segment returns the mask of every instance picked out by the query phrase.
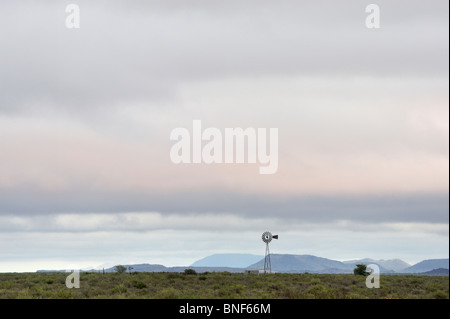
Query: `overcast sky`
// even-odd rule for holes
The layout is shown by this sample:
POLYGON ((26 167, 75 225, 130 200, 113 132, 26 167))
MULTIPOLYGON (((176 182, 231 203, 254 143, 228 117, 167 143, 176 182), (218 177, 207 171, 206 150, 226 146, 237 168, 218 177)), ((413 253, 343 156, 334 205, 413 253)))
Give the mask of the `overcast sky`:
POLYGON ((281 237, 273 244, 272 253, 310 254, 341 260, 369 257, 383 259, 400 258, 411 264, 428 258, 449 258, 449 179, 448 2, 443 0, 425 1, 376 1, 381 10, 381 29, 366 28, 365 1, 203 1, 19 1, 0 1, 0 272, 63 268, 74 264, 84 267, 123 263, 160 263, 166 265, 187 265, 211 253, 265 253, 260 234, 268 229, 281 237), (258 175, 258 164, 173 164, 170 159, 170 131, 180 126, 192 131, 192 120, 201 120, 203 127, 279 128, 279 163, 276 175, 258 175), (66 4, 77 3, 81 11, 80 29, 66 29, 66 4))

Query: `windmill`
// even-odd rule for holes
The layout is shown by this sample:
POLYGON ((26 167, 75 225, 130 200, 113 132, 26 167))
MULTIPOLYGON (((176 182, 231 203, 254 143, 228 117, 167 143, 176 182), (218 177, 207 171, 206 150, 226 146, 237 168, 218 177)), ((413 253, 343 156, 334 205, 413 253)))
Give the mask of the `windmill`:
POLYGON ((271 272, 271 264, 270 257, 269 244, 272 240, 273 239, 278 239, 278 235, 272 235, 271 232, 270 232, 267 231, 262 234, 262 241, 266 243, 265 259, 264 266, 264 273, 267 273, 267 270, 270 274, 271 272))

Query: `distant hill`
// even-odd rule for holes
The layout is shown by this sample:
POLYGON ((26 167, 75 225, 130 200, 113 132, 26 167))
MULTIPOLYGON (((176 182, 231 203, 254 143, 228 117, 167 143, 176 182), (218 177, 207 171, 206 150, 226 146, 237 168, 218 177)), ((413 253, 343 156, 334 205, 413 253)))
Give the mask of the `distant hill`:
MULTIPOLYGON (((204 272, 221 272, 225 271, 232 272, 244 272, 244 268, 220 267, 199 267, 185 266, 167 267, 162 265, 154 264, 140 264, 136 265, 123 265, 126 267, 130 266, 134 268, 130 271, 143 272, 184 272, 184 270, 189 268, 194 270, 199 273, 204 272)), ((115 272, 115 267, 110 267, 112 268, 105 269, 105 272, 115 272)))
MULTIPOLYGON (((352 273, 356 263, 362 263, 367 264, 374 263, 379 265, 382 274, 397 273, 406 273, 422 275, 448 275, 449 263, 449 259, 435 259, 425 260, 414 265, 401 270, 406 263, 398 259, 388 260, 376 260, 367 258, 359 260, 353 260, 342 262, 325 258, 309 255, 275 254, 270 254, 271 260, 272 270, 277 272, 294 273, 310 272, 311 273, 352 273)), ((261 256, 246 254, 218 254, 206 257, 195 262, 190 266, 167 267, 159 264, 145 264, 123 265, 126 267, 131 266, 133 272, 182 272, 189 267, 199 273, 204 272, 243 272, 247 269, 264 269, 264 258, 261 256), (255 260, 259 260, 252 264, 245 266, 248 260, 255 260), (241 267, 232 267, 234 265, 241 267)), ((36 272, 66 272, 63 270, 39 270, 36 272)), ((105 268, 105 272, 115 272, 114 266, 109 268, 105 268)), ((83 271, 100 272, 98 269, 83 270, 83 271)))
POLYGON ((193 263, 190 267, 227 267, 244 268, 261 260, 264 257, 259 255, 245 254, 213 254, 215 255, 208 256, 193 263))
POLYGON ((399 259, 382 260, 378 260, 367 258, 363 259, 355 260, 344 261, 344 263, 349 264, 355 265, 358 264, 376 264, 380 267, 380 271, 383 272, 401 272, 405 270, 407 268, 411 266, 411 265, 399 259))
POLYGON ((418 274, 418 275, 435 276, 449 276, 449 269, 439 268, 440 269, 435 269, 430 271, 419 273, 418 274))
MULTIPOLYGON (((156 264, 134 264, 130 265, 123 265, 127 268, 128 273, 128 267, 130 266, 132 267, 131 271, 134 272, 184 272, 184 270, 189 268, 194 270, 199 273, 206 272, 222 272, 226 271, 234 273, 239 272, 244 272, 245 268, 219 267, 195 267, 187 266, 167 267, 162 265, 156 264)), ((110 268, 104 268, 105 273, 112 273, 116 271, 114 266, 110 268)), ((36 272, 65 272, 65 270, 39 270, 36 272)), ((101 272, 104 270, 93 269, 88 270, 82 270, 82 272, 101 272)))
MULTIPOLYGON (((310 255, 301 255, 279 254, 270 254, 272 270, 274 271, 281 272, 304 272, 327 273, 327 272, 334 273, 352 273, 354 266, 350 264, 346 264, 342 262, 338 261, 310 255)), ((264 258, 258 262, 248 267, 250 269, 264 269, 264 258)))
POLYGON ((434 259, 424 260, 410 267, 409 267, 402 271, 402 272, 407 273, 421 273, 430 271, 441 268, 445 269, 449 269, 449 260, 448 258, 446 259, 434 259))

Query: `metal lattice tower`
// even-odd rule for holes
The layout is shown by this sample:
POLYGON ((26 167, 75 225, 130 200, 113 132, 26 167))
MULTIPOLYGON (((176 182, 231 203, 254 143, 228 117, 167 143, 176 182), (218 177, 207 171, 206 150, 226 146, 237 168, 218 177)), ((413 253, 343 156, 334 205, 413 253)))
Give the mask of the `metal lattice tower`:
POLYGON ((278 239, 278 235, 272 235, 271 232, 270 232, 267 231, 262 234, 262 239, 266 244, 265 258, 264 265, 264 273, 268 273, 267 272, 271 273, 271 263, 270 256, 269 243, 270 243, 272 239, 278 239))

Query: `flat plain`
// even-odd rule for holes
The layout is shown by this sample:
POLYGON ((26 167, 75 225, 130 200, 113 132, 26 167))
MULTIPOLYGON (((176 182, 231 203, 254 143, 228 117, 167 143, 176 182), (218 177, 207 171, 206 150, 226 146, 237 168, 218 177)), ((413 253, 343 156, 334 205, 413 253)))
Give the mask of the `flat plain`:
POLYGON ((88 299, 95 298, 110 299, 114 298, 131 299, 147 298, 152 299, 227 299, 231 298, 248 299, 437 299, 449 299, 449 276, 387 275, 381 275, 379 288, 368 289, 365 284, 366 277, 347 274, 287 274, 283 273, 269 274, 250 274, 221 272, 192 274, 178 273, 87 273, 81 272, 80 277, 80 288, 67 288, 65 283, 68 273, 0 273, 0 299, 7 299, 17 298, 22 299, 60 299, 75 298, 88 299))

